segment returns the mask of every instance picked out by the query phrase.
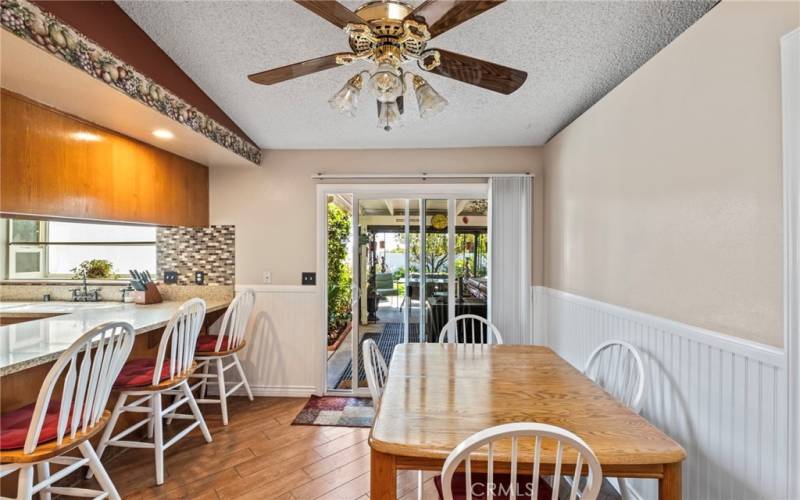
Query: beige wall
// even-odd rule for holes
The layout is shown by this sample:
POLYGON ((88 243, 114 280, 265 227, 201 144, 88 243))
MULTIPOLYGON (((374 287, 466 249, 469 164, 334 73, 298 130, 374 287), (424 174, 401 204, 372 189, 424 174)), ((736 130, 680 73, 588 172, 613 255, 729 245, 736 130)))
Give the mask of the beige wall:
POLYGON ((546 208, 546 282, 547 286, 721 332, 781 347, 782 343, 781 252, 781 132, 779 38, 800 24, 800 8, 797 2, 722 2, 545 146, 546 208))
MULTIPOLYGON (((477 148, 473 149, 408 150, 383 151, 379 150, 329 150, 317 151, 279 150, 265 151, 262 168, 210 168, 210 202, 211 224, 236 224, 236 283, 241 284, 261 284, 263 271, 271 271, 274 285, 298 285, 302 271, 316 271, 316 181, 310 177, 319 171, 330 174, 375 173, 417 173, 528 172, 541 175, 542 168, 542 148, 477 148)), ((544 200, 542 183, 534 181, 534 213, 533 280, 537 285, 543 283, 543 226, 541 218, 544 200)))

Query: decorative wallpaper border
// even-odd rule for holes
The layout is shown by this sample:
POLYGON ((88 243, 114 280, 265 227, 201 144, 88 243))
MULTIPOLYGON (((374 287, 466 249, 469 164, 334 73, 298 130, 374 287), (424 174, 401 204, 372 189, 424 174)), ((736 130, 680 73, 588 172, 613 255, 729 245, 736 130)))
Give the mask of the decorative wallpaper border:
POLYGON ((56 17, 25 0, 0 0, 0 23, 7 30, 119 91, 203 135, 225 148, 260 166, 262 154, 260 148, 231 131, 121 60, 108 51, 56 17))

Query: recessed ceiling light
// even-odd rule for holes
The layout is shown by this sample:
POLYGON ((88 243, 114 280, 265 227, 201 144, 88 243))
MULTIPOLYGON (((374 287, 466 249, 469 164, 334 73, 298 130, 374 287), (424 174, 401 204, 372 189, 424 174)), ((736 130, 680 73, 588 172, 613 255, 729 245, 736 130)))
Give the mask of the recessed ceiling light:
POLYGON ((163 129, 157 129, 153 131, 153 135, 159 138, 164 139, 171 139, 175 136, 174 135, 171 131, 163 129))
POLYGON ((101 140, 101 137, 98 135, 86 132, 76 132, 69 135, 76 140, 82 141, 97 142, 101 140))

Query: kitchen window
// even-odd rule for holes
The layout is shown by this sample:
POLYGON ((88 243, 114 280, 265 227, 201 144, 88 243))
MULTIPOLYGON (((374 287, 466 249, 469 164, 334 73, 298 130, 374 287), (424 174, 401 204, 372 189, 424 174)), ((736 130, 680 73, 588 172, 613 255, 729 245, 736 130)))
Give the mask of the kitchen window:
POLYGON ((142 226, 72 222, 8 219, 3 221, 6 225, 7 273, 9 279, 66 279, 74 277, 72 270, 86 260, 103 259, 111 262, 114 274, 127 275, 129 269, 147 270, 155 274, 156 260, 156 227, 142 226))

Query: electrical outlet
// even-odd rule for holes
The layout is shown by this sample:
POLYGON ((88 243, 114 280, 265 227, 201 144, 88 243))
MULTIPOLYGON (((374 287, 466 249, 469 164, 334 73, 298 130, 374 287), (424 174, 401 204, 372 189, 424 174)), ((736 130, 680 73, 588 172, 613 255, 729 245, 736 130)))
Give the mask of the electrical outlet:
POLYGON ((195 274, 195 284, 198 285, 204 285, 205 272, 201 271, 196 271, 195 274))
POLYGON ((271 276, 271 272, 267 271, 263 272, 263 279, 262 277, 263 284, 271 284, 272 281, 271 276))

